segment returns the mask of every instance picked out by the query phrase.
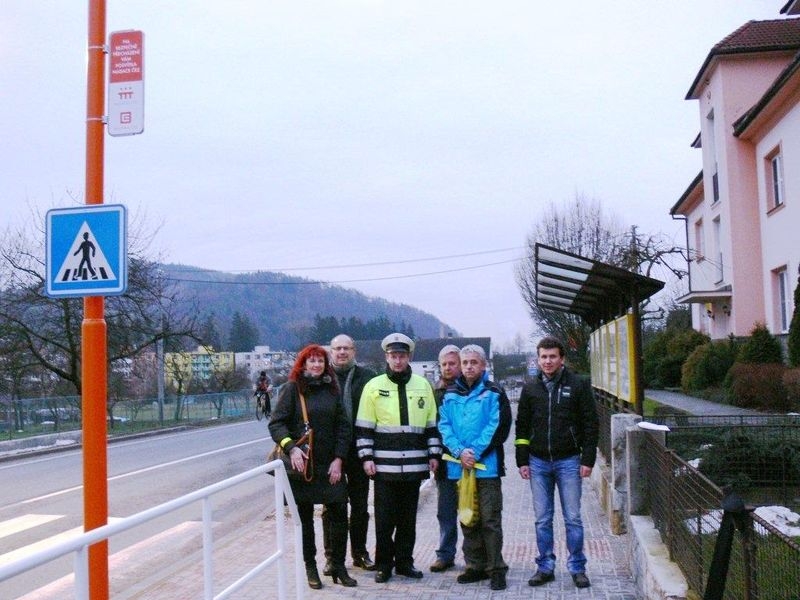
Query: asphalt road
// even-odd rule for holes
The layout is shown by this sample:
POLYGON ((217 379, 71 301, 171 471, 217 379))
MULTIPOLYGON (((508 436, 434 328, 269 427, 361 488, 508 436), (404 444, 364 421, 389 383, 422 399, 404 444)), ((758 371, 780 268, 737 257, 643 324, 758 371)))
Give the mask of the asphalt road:
MULTIPOLYGON (((108 446, 108 480, 109 520, 123 518, 258 466, 271 446, 264 422, 252 421, 160 435, 114 443, 108 446)), ((4 564, 26 553, 79 533, 83 527, 82 450, 71 451, 21 459, 0 464, 0 564, 4 564)), ((109 554, 110 585, 113 598, 123 598, 136 591, 133 582, 142 582, 169 575, 170 569, 196 554, 201 562, 201 504, 196 503, 180 511, 111 539, 109 554)), ((242 485, 214 498, 215 539, 252 526, 273 512, 272 478, 266 477, 242 485)), ((0 598, 62 598, 72 596, 72 557, 62 559, 8 581, 0 582, 0 598)))

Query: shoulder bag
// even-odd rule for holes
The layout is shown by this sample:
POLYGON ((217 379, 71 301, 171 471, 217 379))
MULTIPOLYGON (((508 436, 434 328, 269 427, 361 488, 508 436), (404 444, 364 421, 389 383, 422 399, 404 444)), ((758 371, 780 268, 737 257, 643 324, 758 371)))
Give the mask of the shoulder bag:
MULTIPOLYGON (((298 439, 294 441, 295 446, 299 447, 306 455, 303 471, 296 471, 292 466, 289 454, 285 452, 282 446, 277 442, 267 456, 267 463, 276 460, 281 460, 284 464, 287 475, 291 478, 301 479, 307 482, 311 481, 314 475, 313 462, 313 431, 309 422, 306 403, 304 395, 298 390, 303 419, 304 429, 303 435, 298 439)), ((271 471, 269 475, 275 475, 271 471)))

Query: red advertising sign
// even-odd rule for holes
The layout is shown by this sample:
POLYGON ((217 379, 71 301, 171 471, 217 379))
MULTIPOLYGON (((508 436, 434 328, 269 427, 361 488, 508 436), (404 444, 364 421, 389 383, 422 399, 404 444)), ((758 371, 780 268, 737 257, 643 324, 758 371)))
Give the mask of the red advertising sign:
POLYGON ((113 136, 131 135, 142 133, 144 126, 143 112, 144 100, 143 32, 135 30, 112 32, 109 37, 109 52, 110 56, 109 69, 108 104, 108 133, 113 136))

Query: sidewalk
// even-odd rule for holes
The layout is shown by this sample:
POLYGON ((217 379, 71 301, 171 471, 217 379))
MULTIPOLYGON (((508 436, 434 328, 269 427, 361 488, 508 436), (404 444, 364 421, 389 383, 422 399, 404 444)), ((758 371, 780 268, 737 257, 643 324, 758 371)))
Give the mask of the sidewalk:
MULTIPOLYGON (((330 577, 322 577, 324 587, 320 590, 304 589, 304 598, 314 600, 332 600, 344 597, 367 600, 473 600, 498 599, 513 600, 537 598, 543 600, 579 599, 616 600, 635 600, 639 598, 629 567, 627 536, 611 535, 607 516, 602 512, 598 496, 588 480, 584 480, 582 509, 585 531, 585 551, 588 559, 587 572, 593 586, 584 590, 576 589, 565 567, 566 552, 563 523, 558 507, 555 521, 557 566, 555 581, 539 588, 528 587, 527 582, 535 570, 536 549, 533 512, 530 487, 519 476, 514 465, 513 440, 511 435, 506 444, 506 465, 509 473, 503 480, 504 508, 504 557, 510 568, 507 576, 508 588, 503 591, 491 591, 488 581, 465 585, 456 583, 456 577, 464 568, 460 534, 455 568, 445 573, 430 573, 429 566, 435 559, 435 549, 438 544, 438 524, 436 518, 437 493, 433 479, 424 483, 420 495, 414 565, 426 574, 420 581, 394 575, 385 585, 374 583, 374 573, 351 567, 349 556, 346 564, 350 575, 358 581, 358 587, 348 588, 333 584, 330 577)), ((219 592, 236 579, 257 560, 274 550, 274 516, 268 515, 266 519, 248 528, 244 534, 219 542, 215 555, 215 591, 219 592)), ((202 564, 198 561, 183 565, 171 579, 141 586, 137 593, 125 594, 123 598, 196 598, 202 596, 202 564)), ((277 598, 275 571, 271 569, 236 595, 237 600, 267 600, 277 598)), ((315 521, 318 548, 317 561, 320 572, 324 563, 319 516, 315 521)), ((374 521, 370 520, 368 547, 374 549, 374 521)), ((288 598, 294 598, 294 572, 288 574, 290 593, 288 598)))
POLYGON ((765 414, 758 411, 749 409, 735 407, 730 405, 716 403, 697 398, 678 392, 663 390, 651 390, 645 390, 645 396, 662 404, 685 411, 693 415, 754 415, 765 414))

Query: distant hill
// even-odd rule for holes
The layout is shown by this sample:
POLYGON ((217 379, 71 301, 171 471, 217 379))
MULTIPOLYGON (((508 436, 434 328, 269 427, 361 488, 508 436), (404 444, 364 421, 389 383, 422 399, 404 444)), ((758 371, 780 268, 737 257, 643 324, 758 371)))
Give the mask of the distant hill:
POLYGON ((200 320, 213 313, 222 337, 227 341, 233 314, 237 311, 251 320, 260 329, 259 343, 275 349, 297 349, 309 341, 307 335, 317 313, 322 317, 333 316, 338 319, 355 317, 365 322, 385 316, 390 322, 399 325, 404 322, 412 327, 416 337, 438 338, 442 329, 453 335, 459 334, 431 314, 408 305, 395 303, 336 285, 326 284, 273 272, 261 272, 236 274, 166 263, 162 267, 167 277, 177 286, 180 296, 191 305, 190 310, 197 310, 200 320))

